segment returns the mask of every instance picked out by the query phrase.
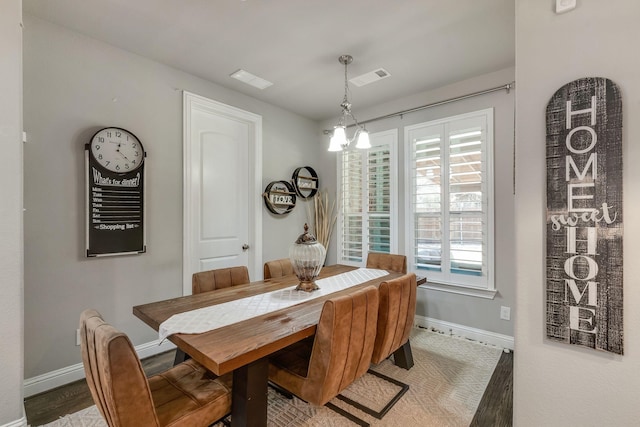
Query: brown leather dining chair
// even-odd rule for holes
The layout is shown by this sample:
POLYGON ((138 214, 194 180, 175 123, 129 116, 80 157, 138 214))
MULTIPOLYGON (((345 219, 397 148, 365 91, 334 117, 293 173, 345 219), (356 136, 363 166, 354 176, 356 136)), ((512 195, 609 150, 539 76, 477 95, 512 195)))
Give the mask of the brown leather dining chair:
POLYGON ((293 267, 289 258, 283 258, 285 259, 280 259, 266 262, 264 265, 264 279, 277 278, 285 276, 294 274, 293 267))
POLYGON ((192 276, 192 293, 196 294, 237 285, 250 283, 248 270, 246 266, 238 266, 234 267, 217 269, 194 273, 192 276))
POLYGON ((89 309, 81 314, 80 322, 82 358, 88 385, 96 405, 107 423, 111 427, 191 427, 208 426, 221 419, 231 412, 231 376, 215 377, 200 365, 192 360, 188 361, 147 379, 132 344, 126 335, 104 321, 97 311, 89 309))
MULTIPOLYGON (((413 272, 397 278, 383 282, 378 286, 379 296, 379 306, 376 337, 371 363, 378 364, 393 355, 395 364, 409 370, 413 365, 413 359, 409 339, 410 333, 413 327, 416 307, 416 297, 417 291, 416 276, 413 272)), ((379 419, 381 419, 409 389, 408 385, 388 376, 370 369, 369 373, 394 384, 399 387, 399 391, 379 412, 341 395, 340 399, 379 419)))
POLYGON ((375 339, 378 307, 378 292, 375 287, 369 286, 355 292, 327 300, 324 304, 317 327, 315 336, 286 348, 269 357, 269 380, 278 386, 315 405, 325 405, 361 425, 362 421, 328 402, 357 379, 364 375, 369 367, 375 339))
POLYGON ((413 364, 409 342, 409 336, 414 324, 417 296, 416 274, 410 273, 397 278, 381 283, 378 289, 380 294, 380 306, 378 316, 378 325, 376 339, 371 363, 378 364, 393 354, 396 365, 409 369, 413 364), (405 354, 401 354, 397 351, 406 346, 405 354))
POLYGON ((383 269, 384 270, 397 272, 405 274, 407 273, 407 263, 405 255, 391 254, 386 253, 370 252, 368 255, 366 265, 367 268, 383 269))

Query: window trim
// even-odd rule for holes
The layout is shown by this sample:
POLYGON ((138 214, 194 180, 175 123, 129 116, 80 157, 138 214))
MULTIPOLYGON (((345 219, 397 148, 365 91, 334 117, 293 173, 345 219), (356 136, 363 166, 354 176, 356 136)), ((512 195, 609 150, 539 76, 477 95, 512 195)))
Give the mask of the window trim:
MULTIPOLYGON (((453 293, 493 299, 497 292, 495 285, 495 230, 494 226, 495 208, 495 196, 494 151, 495 142, 494 133, 494 108, 488 108, 471 112, 420 123, 404 127, 404 133, 405 203, 405 251, 407 258, 408 269, 426 277, 428 282, 420 287, 453 293), (487 123, 485 154, 487 182, 486 186, 487 196, 487 258, 486 263, 487 267, 486 278, 482 284, 473 284, 441 279, 443 278, 430 279, 428 270, 416 270, 415 265, 415 234, 414 213, 412 203, 415 185, 415 178, 413 172, 413 144, 410 138, 411 132, 422 128, 439 125, 484 115, 487 123)), ((448 152, 441 148, 442 153, 448 152)), ((462 274, 457 277, 464 277, 462 274)))
MULTIPOLYGON (((399 247, 399 213, 398 209, 399 203, 399 179, 398 166, 399 162, 398 155, 398 138, 399 130, 395 128, 369 134, 372 147, 389 144, 390 188, 390 209, 389 213, 390 221, 390 253, 398 253, 399 247), (388 142, 386 138, 392 138, 388 142)), ((362 261, 360 262, 346 260, 342 258, 344 217, 341 204, 338 211, 336 249, 336 253, 337 262, 341 264, 359 267, 365 267, 368 250, 368 234, 363 228, 363 239, 362 252, 362 261)), ((341 203, 342 170, 342 151, 336 158, 337 168, 337 201, 341 203)), ((362 194, 368 196, 368 188, 363 181, 362 186, 362 194)), ((363 153, 368 153, 368 150, 363 150, 363 153)), ((365 202, 363 202, 363 210, 365 207, 365 202)), ((366 222, 363 220, 363 227, 366 222)), ((362 163, 366 166, 366 161, 362 163)))

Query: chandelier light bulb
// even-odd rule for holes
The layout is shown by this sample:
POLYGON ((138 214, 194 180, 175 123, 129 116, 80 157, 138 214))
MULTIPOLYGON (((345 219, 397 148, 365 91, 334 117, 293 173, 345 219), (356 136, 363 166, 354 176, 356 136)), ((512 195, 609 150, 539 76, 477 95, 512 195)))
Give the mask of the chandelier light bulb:
POLYGON ((343 147, 347 144, 344 126, 336 126, 334 129, 333 135, 330 140, 330 145, 328 151, 342 151, 343 147))
POLYGON ((356 148, 361 149, 367 149, 371 148, 370 140, 368 131, 364 129, 362 129, 359 133, 356 145, 356 148))
POLYGON ((335 137, 331 137, 330 140, 330 145, 328 151, 333 152, 343 151, 342 150, 342 146, 339 142, 335 137))

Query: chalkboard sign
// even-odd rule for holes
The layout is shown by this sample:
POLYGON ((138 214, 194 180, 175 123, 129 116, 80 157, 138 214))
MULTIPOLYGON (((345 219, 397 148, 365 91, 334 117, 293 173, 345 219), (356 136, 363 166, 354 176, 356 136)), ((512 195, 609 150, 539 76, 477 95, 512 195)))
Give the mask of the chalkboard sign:
POLYGON ((622 101, 619 87, 607 78, 581 78, 565 85, 556 92, 548 103, 546 114, 547 187, 546 295, 547 305, 546 322, 547 338, 623 355, 623 200, 622 101))
POLYGON ((144 253, 146 249, 145 232, 145 206, 144 199, 145 177, 144 171, 146 154, 140 141, 130 132, 123 129, 110 127, 102 129, 93 136, 90 143, 85 145, 85 156, 87 184, 87 205, 86 220, 87 224, 86 245, 86 257, 93 257, 144 253))

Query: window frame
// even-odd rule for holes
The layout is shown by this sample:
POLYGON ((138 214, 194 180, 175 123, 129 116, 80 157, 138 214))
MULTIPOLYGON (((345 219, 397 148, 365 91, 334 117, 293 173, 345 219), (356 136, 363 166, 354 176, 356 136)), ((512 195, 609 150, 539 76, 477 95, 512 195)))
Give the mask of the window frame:
MULTIPOLYGON (((489 108, 420 123, 404 127, 405 158, 404 162, 405 174, 405 251, 407 258, 408 270, 427 277, 427 282, 423 287, 438 290, 490 299, 495 298, 495 237, 494 228, 495 206, 495 182, 493 152, 495 144, 494 135, 494 108, 489 108), (486 206, 486 239, 482 240, 486 248, 486 257, 483 261, 481 277, 453 272, 454 268, 444 262, 449 260, 449 254, 442 254, 441 271, 416 267, 415 254, 416 250, 414 199, 416 183, 413 134, 422 129, 437 126, 444 126, 444 137, 440 142, 440 163, 443 169, 448 166, 450 157, 444 158, 445 153, 449 154, 450 140, 448 129, 451 123, 483 116, 486 125, 485 138, 483 142, 482 158, 486 180, 483 190, 486 194, 486 202, 482 204, 486 206)), ((443 243, 450 238, 449 221, 450 212, 448 178, 440 181, 443 208, 439 214, 442 230, 441 244, 443 252, 447 246, 443 243)))
MULTIPOLYGON (((344 215, 342 201, 343 151, 336 156, 337 168, 337 198, 339 205, 336 231, 337 236, 336 257, 339 264, 361 267, 366 265, 369 243, 369 234, 367 230, 369 215, 367 201, 369 197, 367 176, 365 172, 367 167, 366 159, 363 159, 361 189, 362 193, 362 210, 361 214, 362 222, 362 261, 354 261, 343 258, 344 231, 344 215)), ((390 200, 389 219, 390 223, 389 232, 390 253, 397 253, 399 246, 398 188, 399 184, 398 167, 398 129, 395 128, 370 134, 370 140, 372 148, 384 145, 389 145, 389 178, 390 200)), ((370 150, 360 150, 367 157, 370 150)))

